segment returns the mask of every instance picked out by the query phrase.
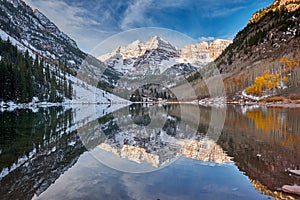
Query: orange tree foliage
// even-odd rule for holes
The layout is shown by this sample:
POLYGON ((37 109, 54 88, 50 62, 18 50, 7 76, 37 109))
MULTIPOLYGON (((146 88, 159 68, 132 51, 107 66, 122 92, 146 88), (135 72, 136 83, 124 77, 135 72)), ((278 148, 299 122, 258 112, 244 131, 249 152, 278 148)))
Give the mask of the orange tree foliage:
POLYGON ((271 70, 266 70, 261 76, 257 76, 255 79, 254 84, 246 88, 246 92, 249 96, 249 94, 253 95, 258 96, 262 95, 263 91, 275 89, 276 87, 280 85, 281 81, 285 84, 288 84, 289 80, 286 75, 287 74, 289 70, 300 65, 300 61, 292 59, 289 59, 285 57, 283 57, 279 59, 279 63, 283 64, 283 70, 274 74, 269 71, 271 70))
POLYGON ((278 135, 277 139, 278 139, 280 144, 284 146, 288 146, 292 144, 296 144, 300 142, 299 137, 295 137, 292 132, 289 132, 287 119, 283 120, 281 114, 277 112, 274 113, 271 109, 266 112, 264 114, 262 110, 252 110, 246 112, 246 116, 250 119, 253 119, 255 123, 256 128, 261 130, 266 134, 274 134, 278 135))
POLYGON ((266 70, 263 74, 262 76, 257 76, 255 79, 255 80, 254 84, 246 88, 246 93, 249 94, 258 96, 262 94, 263 90, 266 89, 270 90, 270 89, 274 88, 280 84, 280 73, 275 73, 277 74, 270 73, 270 70, 266 70))
POLYGON ((285 64, 286 68, 290 69, 295 67, 299 66, 299 62, 298 60, 288 59, 285 57, 283 57, 279 59, 279 63, 285 64))

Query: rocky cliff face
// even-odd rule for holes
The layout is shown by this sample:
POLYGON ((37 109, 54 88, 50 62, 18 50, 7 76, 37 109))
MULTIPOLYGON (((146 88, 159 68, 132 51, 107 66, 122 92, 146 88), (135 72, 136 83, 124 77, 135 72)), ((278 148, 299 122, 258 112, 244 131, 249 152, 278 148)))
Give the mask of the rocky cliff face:
POLYGON ((209 42, 202 42, 198 44, 193 44, 185 46, 181 49, 181 57, 185 60, 192 63, 207 63, 213 61, 220 56, 223 51, 228 45, 232 43, 232 41, 228 40, 217 39, 213 41, 208 43, 209 42))
POLYGON ((254 13, 252 17, 249 21, 249 24, 255 24, 267 14, 270 12, 276 12, 285 9, 289 11, 289 12, 293 12, 300 8, 299 1, 297 0, 275 0, 271 5, 265 8, 254 13))

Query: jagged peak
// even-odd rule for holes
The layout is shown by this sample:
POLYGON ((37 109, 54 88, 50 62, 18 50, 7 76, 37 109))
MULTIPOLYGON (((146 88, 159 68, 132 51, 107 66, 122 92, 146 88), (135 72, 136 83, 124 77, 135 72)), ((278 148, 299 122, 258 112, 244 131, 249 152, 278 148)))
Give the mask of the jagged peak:
MULTIPOLYGON (((158 36, 153 36, 144 43, 139 40, 135 40, 126 46, 120 46, 115 49, 109 53, 99 56, 98 59, 104 62, 110 59, 114 59, 121 56, 123 59, 136 58, 145 54, 147 50, 153 50, 160 49, 177 54, 180 54, 189 57, 192 55, 196 57, 195 60, 198 60, 202 55, 204 51, 207 51, 208 57, 210 57, 214 60, 233 40, 220 39, 216 39, 212 41, 208 42, 204 41, 196 44, 187 45, 180 49, 178 49, 174 46, 164 39, 158 36), (199 56, 199 52, 201 52, 200 54, 199 56)), ((193 62, 191 59, 188 61, 193 62)))
POLYGON ((43 25, 50 24, 56 27, 45 15, 37 9, 35 9, 34 8, 33 13, 40 21, 43 25))
POLYGON ((177 51, 177 48, 171 44, 166 40, 158 36, 155 36, 151 38, 145 43, 145 48, 149 50, 154 49, 168 49, 173 51, 177 51))
POLYGON ((210 47, 213 48, 222 46, 224 48, 226 47, 233 42, 232 40, 220 39, 216 39, 211 42, 209 44, 210 47))
POLYGON ((139 40, 136 40, 132 42, 126 46, 126 49, 136 49, 141 47, 142 45, 143 47, 143 43, 139 40))
POLYGON ((146 44, 151 43, 159 43, 157 44, 161 43, 160 44, 162 43, 170 45, 170 43, 166 40, 156 35, 154 36, 147 41, 146 44))
MULTIPOLYGON (((23 44, 27 47, 31 48, 35 51, 39 51, 39 53, 46 57, 53 59, 58 59, 75 60, 74 69, 80 65, 82 59, 87 55, 78 48, 76 42, 63 32, 49 19, 38 9, 34 9, 23 0, 5 0, 6 3, 1 4, 0 9, 2 12, 6 12, 8 16, 13 16, 13 20, 10 20, 10 25, 9 30, 5 25, 2 29, 6 32, 9 32, 11 36, 23 44)), ((6 18, 0 18, 0 24, 5 23, 6 18)))

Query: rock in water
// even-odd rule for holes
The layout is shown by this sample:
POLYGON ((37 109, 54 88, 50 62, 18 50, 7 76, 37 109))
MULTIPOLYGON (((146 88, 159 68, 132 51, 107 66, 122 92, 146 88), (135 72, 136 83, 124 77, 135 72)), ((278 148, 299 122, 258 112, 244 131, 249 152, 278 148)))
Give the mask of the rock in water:
POLYGON ((293 194, 300 195, 300 186, 296 185, 290 186, 292 185, 284 185, 283 187, 282 185, 282 190, 287 193, 293 194))

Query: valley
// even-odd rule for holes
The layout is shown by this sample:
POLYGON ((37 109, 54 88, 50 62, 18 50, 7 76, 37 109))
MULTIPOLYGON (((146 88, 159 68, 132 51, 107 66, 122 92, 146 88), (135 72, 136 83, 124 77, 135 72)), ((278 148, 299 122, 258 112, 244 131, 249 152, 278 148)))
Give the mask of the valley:
POLYGON ((168 1, 76 1, 54 0, 48 1, 30 0, 0 0, 0 199, 201 199, 299 199, 300 135, 300 0, 275 0, 266 7, 262 7, 267 1, 187 2, 177 2, 171 5, 168 1), (81 49, 83 41, 90 44, 104 34, 108 42, 103 41, 94 48, 100 52, 88 53, 81 49), (232 23, 239 27, 247 12, 260 8, 234 36, 229 35, 232 23), (167 25, 175 30, 148 28, 154 24, 160 26, 167 25), (205 33, 206 29, 214 33, 213 37, 205 33), (62 16, 52 15, 63 12, 62 16), (186 34, 178 33, 178 28, 186 34), (89 34, 96 29, 96 34, 89 34))
MULTIPOLYGON (((2 9, 7 14, 2 17, 2 32, 1 36, 3 40, 9 39, 23 52, 28 51, 32 58, 38 57, 45 65, 50 65, 50 69, 71 75, 63 78, 75 76, 89 85, 113 93, 125 99, 129 100, 138 93, 143 99, 152 98, 155 102, 159 99, 176 100, 175 93, 186 93, 176 101, 188 101, 201 100, 209 98, 216 98, 210 93, 209 88, 220 87, 207 80, 216 76, 214 69, 219 70, 228 103, 251 103, 259 101, 274 102, 297 103, 298 98, 299 70, 299 11, 297 1, 288 1, 284 3, 277 1, 265 9, 254 14, 245 28, 237 34, 233 41, 218 39, 213 41, 187 45, 180 48, 174 46, 163 38, 155 36, 144 42, 137 40, 130 43, 126 46, 121 46, 109 53, 102 55, 97 59, 83 52, 77 47, 75 42, 62 32, 38 10, 33 10, 21 1, 15 0, 1 5, 2 9), (184 85, 191 85, 193 92, 183 92, 184 85), (43 37, 40 33, 46 31, 49 37, 43 37), (13 19, 8 13, 17 13, 13 19), (148 85, 152 85, 152 91, 148 90, 148 85), (22 9, 27 15, 21 14, 22 9), (21 28, 25 26, 30 28, 21 28)), ((71 100, 72 95, 83 92, 76 83, 78 91, 74 91, 67 99, 71 100)), ((71 85, 75 85, 74 78, 66 80, 71 85)), ((85 102, 102 102, 91 100, 85 102)), ((26 102, 32 102, 30 98, 26 102)), ((13 97, 9 100, 15 101, 13 97)))

